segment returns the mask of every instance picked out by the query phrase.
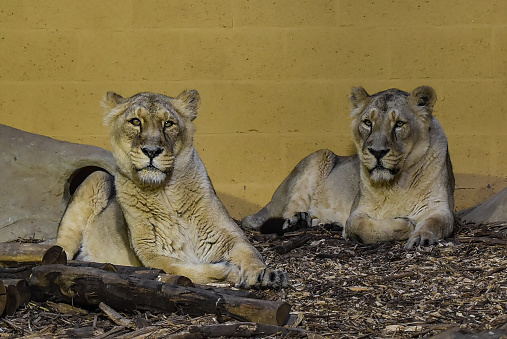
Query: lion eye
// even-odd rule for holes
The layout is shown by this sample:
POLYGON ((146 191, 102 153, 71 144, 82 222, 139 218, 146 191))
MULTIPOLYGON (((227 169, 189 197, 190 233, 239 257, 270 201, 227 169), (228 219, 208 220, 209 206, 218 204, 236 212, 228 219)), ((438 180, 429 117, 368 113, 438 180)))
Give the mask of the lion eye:
POLYGON ((174 122, 170 121, 166 121, 164 124, 164 128, 168 128, 174 125, 174 122))
POLYGON ((368 119, 364 119, 366 120, 363 120, 364 125, 368 126, 366 127, 370 127, 372 126, 372 122, 368 119))
POLYGON ((128 122, 134 126, 138 127, 139 125, 140 127, 141 123, 140 119, 136 118, 133 118, 128 121, 128 122))
POLYGON ((405 122, 401 121, 397 121, 395 124, 395 128, 400 128, 406 124, 405 122))

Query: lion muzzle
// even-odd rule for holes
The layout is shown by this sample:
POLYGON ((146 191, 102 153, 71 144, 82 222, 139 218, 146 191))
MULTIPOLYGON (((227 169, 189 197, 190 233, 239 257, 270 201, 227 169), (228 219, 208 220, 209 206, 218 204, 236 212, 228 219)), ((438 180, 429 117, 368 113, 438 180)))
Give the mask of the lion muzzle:
POLYGON ((141 151, 151 160, 149 161, 153 161, 153 159, 161 154, 164 150, 163 148, 156 146, 143 146, 141 149, 141 151))

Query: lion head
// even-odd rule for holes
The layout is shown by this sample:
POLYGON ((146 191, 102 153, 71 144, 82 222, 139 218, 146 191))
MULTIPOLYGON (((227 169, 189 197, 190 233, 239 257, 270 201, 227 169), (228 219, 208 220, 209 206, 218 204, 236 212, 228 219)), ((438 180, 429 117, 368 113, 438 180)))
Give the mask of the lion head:
POLYGON ((431 87, 422 86, 409 93, 396 89, 391 89, 370 95, 361 87, 352 88, 350 97, 352 122, 351 127, 361 163, 362 171, 374 184, 385 184, 391 182, 408 167, 415 163, 424 155, 430 144, 430 128, 433 106, 436 100, 436 93, 431 87))
POLYGON ((129 98, 125 98, 113 92, 108 92, 103 101, 103 105, 107 111, 104 121, 110 128, 111 146, 119 171, 139 185, 157 186, 161 185, 171 177, 175 162, 181 152, 193 148, 193 137, 195 129, 192 121, 196 118, 200 100, 198 92, 194 90, 186 90, 174 99, 165 95, 146 92, 137 94, 129 98))

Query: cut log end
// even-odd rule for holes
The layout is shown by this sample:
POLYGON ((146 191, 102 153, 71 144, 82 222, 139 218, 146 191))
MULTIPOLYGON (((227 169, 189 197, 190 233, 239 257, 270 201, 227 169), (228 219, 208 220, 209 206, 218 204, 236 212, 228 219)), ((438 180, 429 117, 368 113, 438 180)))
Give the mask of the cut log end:
POLYGON ((7 300, 6 288, 3 282, 0 279, 0 316, 4 311, 6 306, 7 300))
POLYGON ((63 249, 63 248, 57 245, 51 247, 47 250, 43 256, 42 261, 42 265, 61 264, 65 265, 66 263, 67 265, 67 257, 66 253, 63 249))

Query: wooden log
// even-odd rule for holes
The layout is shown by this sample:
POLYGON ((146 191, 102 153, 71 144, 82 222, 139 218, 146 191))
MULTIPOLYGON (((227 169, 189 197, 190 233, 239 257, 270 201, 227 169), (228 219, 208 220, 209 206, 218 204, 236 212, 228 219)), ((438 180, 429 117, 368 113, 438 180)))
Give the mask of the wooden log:
POLYGON ((12 285, 7 285, 6 287, 5 285, 6 293, 6 301, 5 305, 4 314, 10 316, 14 315, 16 311, 20 305, 20 300, 21 298, 16 288, 12 285))
POLYGON ((291 251, 296 248, 300 247, 313 238, 310 234, 303 234, 303 235, 295 239, 290 241, 287 243, 282 245, 276 246, 274 250, 279 254, 285 254, 291 251))
POLYGON ((123 316, 107 305, 102 302, 100 304, 99 302, 99 307, 108 317, 110 319, 115 323, 120 326, 127 327, 127 328, 136 329, 136 327, 134 321, 123 316))
POLYGON ((162 273, 156 277, 156 280, 164 283, 181 286, 191 287, 195 287, 195 286, 191 280, 187 277, 179 275, 175 275, 162 273))
POLYGON ((32 266, 30 265, 25 265, 27 266, 13 267, 0 267, 0 279, 27 279, 31 274, 31 270, 32 266))
POLYGON ((79 261, 73 261, 68 261, 67 265, 74 267, 91 267, 113 272, 126 277, 131 276, 143 279, 154 280, 161 281, 161 282, 184 286, 192 286, 193 284, 189 278, 178 275, 171 275, 167 274, 161 269, 145 267, 137 267, 131 266, 115 265, 108 263, 103 263, 79 261))
POLYGON ((106 271, 115 272, 117 271, 116 265, 115 265, 108 263, 91 262, 85 261, 71 260, 67 262, 67 265, 74 267, 89 267, 98 268, 106 271))
POLYGON ((247 290, 243 290, 218 288, 213 286, 203 285, 196 285, 187 277, 179 275, 173 275, 167 274, 161 269, 146 267, 139 267, 119 265, 114 265, 109 263, 87 262, 86 261, 70 260, 67 264, 68 266, 77 267, 91 267, 113 272, 126 277, 131 276, 151 280, 156 280, 165 283, 173 284, 182 286, 195 287, 201 288, 218 293, 224 293, 242 297, 254 297, 254 293, 247 290))
POLYGON ((7 267, 15 267, 25 265, 31 265, 66 264, 67 261, 66 254, 62 247, 55 245, 31 243, 21 243, 12 242, 8 243, 0 243, 0 266, 7 267))
POLYGON ((0 315, 3 314, 4 311, 6 306, 7 300, 7 295, 5 286, 1 280, 0 281, 0 315))
MULTIPOLYGON (((183 286, 196 287, 219 293, 229 294, 240 297, 251 298, 255 298, 255 293, 249 290, 227 289, 206 285, 194 284, 189 278, 184 276, 167 274, 161 269, 146 267, 139 267, 118 265, 114 265, 109 263, 87 262, 86 261, 70 260, 67 264, 68 266, 77 267, 91 267, 113 272, 126 277, 130 276, 140 278, 151 280, 155 280, 166 283, 183 286)), ((0 269, 0 278, 1 276, 1 267, 0 269)))
POLYGON ((283 325, 287 320, 290 310, 290 305, 286 303, 238 297, 196 287, 189 287, 166 284, 158 281, 142 279, 130 276, 126 277, 114 273, 91 267, 73 267, 62 265, 47 265, 34 267, 29 282, 32 289, 32 295, 35 300, 45 300, 49 299, 71 303, 78 305, 98 305, 101 301, 117 310, 128 311, 137 309, 154 311, 173 312, 179 311, 194 316, 206 314, 216 314, 246 321, 261 322, 277 325, 283 325))
POLYGON ((19 295, 19 303, 18 307, 26 304, 30 301, 31 295, 31 291, 29 286, 26 280, 24 279, 2 279, 3 282, 5 286, 11 286, 16 289, 19 295))
POLYGON ((223 305, 225 310, 224 315, 229 316, 237 320, 267 324, 276 325, 280 326, 285 324, 288 319, 291 307, 288 303, 282 302, 267 302, 266 300, 238 297, 227 294, 222 294, 221 299, 217 300, 217 305, 221 305, 221 300, 223 300, 223 305))

